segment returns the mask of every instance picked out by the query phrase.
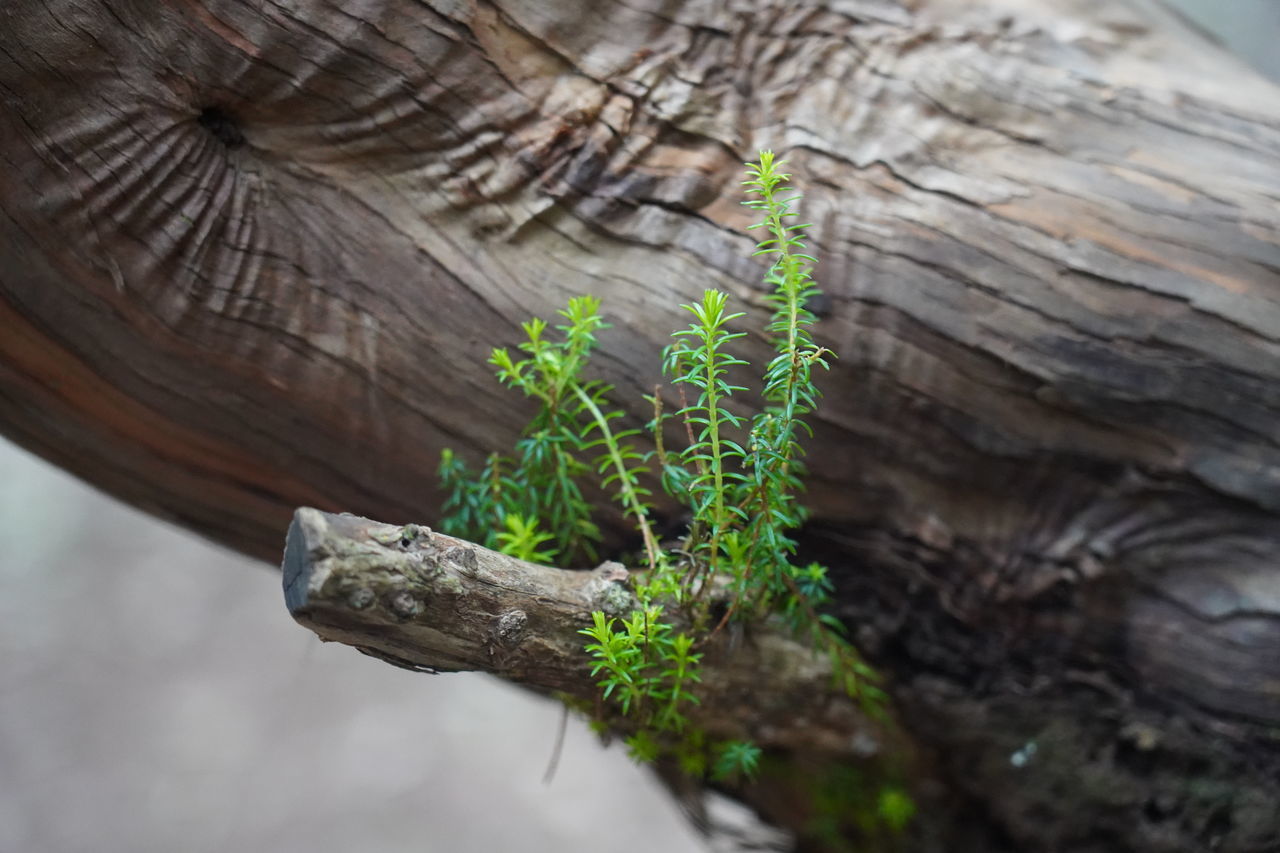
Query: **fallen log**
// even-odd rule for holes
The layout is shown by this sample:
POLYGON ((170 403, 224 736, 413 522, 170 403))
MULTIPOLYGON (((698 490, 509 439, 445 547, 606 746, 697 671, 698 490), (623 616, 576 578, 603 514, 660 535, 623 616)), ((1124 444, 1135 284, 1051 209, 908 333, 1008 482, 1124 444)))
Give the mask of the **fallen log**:
MULTIPOLYGON (((1279 844, 1280 604, 1275 558, 1280 539, 1280 93, 1150 2, 858 0, 800 7, 779 3, 318 3, 289 8, 228 0, 152 5, 19 0, 5 5, 0 42, 0 426, 5 434, 121 498, 272 563, 297 505, 429 524, 439 499, 433 473, 443 446, 474 455, 509 445, 526 416, 486 374, 488 347, 515 343, 520 322, 590 290, 618 327, 603 341, 601 370, 638 423, 679 304, 709 285, 729 290, 758 329, 767 312, 739 197, 739 163, 766 146, 786 157, 801 189, 826 300, 817 340, 838 354, 816 430, 806 549, 831 565, 844 617, 864 653, 886 674, 902 723, 926 753, 940 848, 1068 850, 1266 850, 1279 844)), ((760 362, 765 343, 752 338, 742 354, 760 362)))

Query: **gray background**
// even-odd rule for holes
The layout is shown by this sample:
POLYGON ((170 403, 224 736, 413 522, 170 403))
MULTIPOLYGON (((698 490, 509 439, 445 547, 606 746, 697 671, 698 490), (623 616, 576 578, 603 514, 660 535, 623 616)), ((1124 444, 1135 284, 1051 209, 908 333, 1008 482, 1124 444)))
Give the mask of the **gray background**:
MULTIPOLYGON (((122 506, 0 441, 0 852, 303 851, 307 853, 500 850, 682 853, 702 849, 667 798, 615 748, 605 752, 579 722, 572 722, 558 775, 549 787, 540 782, 559 725, 557 707, 482 676, 424 676, 396 670, 342 647, 322 645, 284 614, 277 574, 122 506)), ((1173 0, 1279 80, 1280 0, 1173 0)))
POLYGON ((1280 0, 1164 0, 1167 4, 1178 9, 1201 28, 1238 53, 1253 65, 1275 79, 1280 81, 1280 0))
POLYGON ((428 675, 400 671, 341 646, 322 643, 286 616, 277 573, 112 501, 9 444, 0 445, 0 769, 0 851, 132 851, 308 851, 579 851, 625 853, 644 848, 676 852, 702 849, 668 798, 616 748, 606 751, 577 719, 570 726, 558 772, 550 785, 541 783, 559 726, 558 706, 481 675, 428 675))

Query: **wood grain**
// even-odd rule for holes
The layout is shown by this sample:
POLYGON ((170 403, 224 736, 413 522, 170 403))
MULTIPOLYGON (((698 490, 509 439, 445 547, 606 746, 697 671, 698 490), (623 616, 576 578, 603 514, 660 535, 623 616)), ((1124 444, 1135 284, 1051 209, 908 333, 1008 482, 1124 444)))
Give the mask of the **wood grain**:
MULTIPOLYGON (((639 424, 678 305, 710 286, 729 290, 758 329, 767 312, 739 186, 741 162, 766 146, 786 157, 801 192, 825 293, 818 339, 837 353, 812 451, 814 528, 805 546, 826 553, 840 577, 842 612, 899 683, 902 703, 952 762, 946 784, 984 803, 1001 832, 1042 849, 1264 849, 1280 831, 1247 804, 1278 795, 1277 551, 1280 527, 1280 90, 1197 37, 1155 3, 1078 0, 605 3, 509 1, 452 3, 18 2, 0 15, 0 430, 107 491, 272 563, 293 509, 301 504, 400 523, 432 521, 439 504, 434 472, 442 446, 476 457, 513 439, 528 413, 487 375, 487 349, 519 340, 519 323, 586 291, 600 296, 615 327, 604 339, 598 370, 639 424), (1213 735, 1171 740, 1161 780, 1191 774, 1249 791, 1178 811, 1144 805, 1161 783, 1148 772, 1098 836, 1065 816, 1053 848, 1042 815, 1105 808, 1017 785, 1009 743, 1070 719, 1098 755, 1115 755, 1137 710, 1213 735), (1093 728, 1079 685, 1119 722, 1093 728)), ((760 361, 766 344, 754 333, 742 353, 760 361)))

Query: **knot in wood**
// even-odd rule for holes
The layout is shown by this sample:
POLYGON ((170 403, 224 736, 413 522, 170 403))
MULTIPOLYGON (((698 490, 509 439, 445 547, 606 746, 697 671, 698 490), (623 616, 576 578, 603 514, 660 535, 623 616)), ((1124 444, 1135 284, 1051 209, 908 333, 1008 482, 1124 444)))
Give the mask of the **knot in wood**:
POLYGON ((197 123, 225 146, 232 149, 243 146, 246 141, 242 131, 236 119, 222 107, 217 105, 204 108, 197 117, 197 123))
POLYGON ((502 614, 498 619, 494 631, 496 642, 506 646, 513 646, 518 644, 528 619, 527 615, 523 610, 513 609, 502 614))
POLYGON ((447 547, 441 554, 441 558, 468 572, 474 572, 478 566, 476 554, 474 549, 459 545, 447 547))
POLYGON ((402 549, 408 549, 416 544, 429 542, 431 533, 430 528, 411 523, 401 528, 399 539, 399 544, 402 549))
POLYGON ((603 564, 593 571, 594 576, 587 587, 592 609, 600 610, 611 616, 624 616, 636 608, 637 603, 627 584, 630 574, 626 568, 619 563, 610 561, 603 564))
POLYGON ((404 619, 410 619, 419 615, 423 610, 423 604, 408 591, 399 591, 392 596, 389 603, 391 610, 398 616, 404 619))

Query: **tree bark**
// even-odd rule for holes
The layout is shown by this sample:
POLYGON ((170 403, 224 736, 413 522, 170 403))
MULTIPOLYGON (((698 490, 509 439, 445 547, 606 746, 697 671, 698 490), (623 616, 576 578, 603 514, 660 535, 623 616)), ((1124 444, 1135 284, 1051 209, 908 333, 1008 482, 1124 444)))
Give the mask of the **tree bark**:
MULTIPOLYGON (((616 620, 627 617, 639 606, 628 584, 628 570, 619 563, 606 563, 591 572, 537 566, 416 525, 394 526, 302 507, 290 527, 283 565, 286 604, 295 619, 325 640, 341 642, 413 670, 489 672, 544 693, 556 693, 606 714, 580 630, 597 610, 616 620)), ((699 701, 686 710, 690 725, 719 740, 750 740, 762 748, 804 752, 846 759, 880 750, 878 727, 834 681, 832 666, 825 655, 795 641, 785 629, 765 624, 745 643, 723 630, 698 650, 703 657, 703 680, 692 688, 699 701)), ((611 727, 626 731, 630 721, 620 714, 607 714, 611 727)))
MULTIPOLYGON (((766 146, 786 157, 801 191, 824 293, 818 339, 838 354, 817 425, 806 549, 829 562, 840 583, 840 614, 891 680, 900 718, 932 760, 933 843, 945 848, 967 822, 992 850, 1261 850, 1280 846, 1280 571, 1280 382, 1280 91, 1190 32, 1155 3, 1078 0, 835 0, 818 6, 770 2, 406 2, 263 4, 220 0, 149 3, 16 0, 0 17, 0 430, 119 497, 274 563, 292 510, 301 504, 396 522, 430 522, 439 504, 433 473, 442 446, 474 454, 509 445, 527 413, 487 376, 488 347, 516 343, 519 323, 585 291, 601 296, 615 327, 603 340, 599 371, 639 421, 678 308, 707 286, 729 290, 758 330, 767 311, 738 187, 740 162, 766 146)), ((753 336, 742 353, 759 364, 766 345, 753 336)))

